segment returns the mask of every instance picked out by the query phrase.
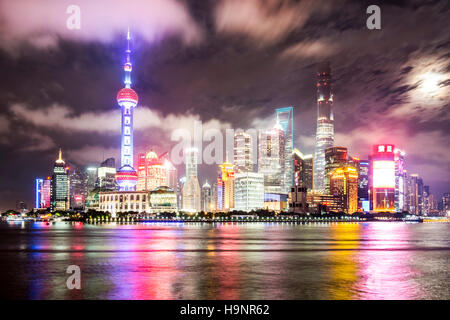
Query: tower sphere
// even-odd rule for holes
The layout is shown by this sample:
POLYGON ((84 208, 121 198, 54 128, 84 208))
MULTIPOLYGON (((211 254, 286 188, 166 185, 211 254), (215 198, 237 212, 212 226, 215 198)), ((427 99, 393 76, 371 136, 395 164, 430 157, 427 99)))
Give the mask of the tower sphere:
POLYGON ((132 103, 135 105, 137 105, 138 101, 138 96, 136 92, 133 89, 129 88, 123 88, 118 92, 117 97, 117 101, 119 105, 120 105, 125 102, 132 103))

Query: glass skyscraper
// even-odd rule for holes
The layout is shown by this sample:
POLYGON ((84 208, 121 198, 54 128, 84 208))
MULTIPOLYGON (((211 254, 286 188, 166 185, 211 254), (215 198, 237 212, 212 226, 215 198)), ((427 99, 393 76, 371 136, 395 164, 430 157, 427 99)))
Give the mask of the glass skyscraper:
POLYGON ((324 193, 325 189, 325 149, 333 146, 334 142, 334 129, 333 104, 332 84, 331 71, 329 63, 324 63, 319 66, 317 73, 317 105, 318 109, 317 118, 317 124, 316 139, 314 159, 314 170, 313 187, 315 191, 324 193))
POLYGON ((293 106, 288 107, 276 109, 276 113, 277 121, 281 126, 283 128, 285 141, 284 146, 284 156, 285 160, 284 171, 284 188, 286 193, 290 192, 290 188, 294 185, 293 164, 292 154, 293 152, 293 106))
MULTIPOLYGON (((278 122, 275 127, 270 130, 262 131, 259 134, 259 139, 258 172, 264 174, 264 179, 265 193, 282 193, 287 194, 285 186, 284 174, 285 170, 285 145, 284 130, 278 122)), ((292 152, 289 158, 292 159, 292 152)))

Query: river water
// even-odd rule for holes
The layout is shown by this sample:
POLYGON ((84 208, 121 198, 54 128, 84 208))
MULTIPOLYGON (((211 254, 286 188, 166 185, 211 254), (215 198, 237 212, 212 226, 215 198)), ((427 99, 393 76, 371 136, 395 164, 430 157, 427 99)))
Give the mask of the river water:
POLYGON ((250 223, 198 224, 182 223, 90 224, 59 222, 51 224, 24 222, 1 222, 0 229, 0 296, 21 299, 450 299, 450 223, 422 223, 412 224, 400 222, 332 223, 292 224, 286 223, 250 223), (66 281, 69 276, 66 272, 68 265, 78 265, 81 271, 81 290, 67 290, 66 281))

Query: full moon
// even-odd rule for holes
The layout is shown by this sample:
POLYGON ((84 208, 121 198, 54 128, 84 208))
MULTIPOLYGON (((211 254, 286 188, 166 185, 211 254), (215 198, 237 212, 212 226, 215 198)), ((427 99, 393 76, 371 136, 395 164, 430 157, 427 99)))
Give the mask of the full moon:
POLYGON ((445 79, 445 75, 434 72, 427 72, 422 76, 421 83, 420 87, 424 93, 433 94, 431 95, 437 94, 440 88, 439 83, 445 79))

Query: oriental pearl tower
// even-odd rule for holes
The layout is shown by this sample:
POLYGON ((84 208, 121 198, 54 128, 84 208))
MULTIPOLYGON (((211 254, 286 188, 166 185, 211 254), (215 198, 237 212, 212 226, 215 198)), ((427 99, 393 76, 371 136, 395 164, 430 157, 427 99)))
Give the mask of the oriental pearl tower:
POLYGON ((127 36, 126 60, 124 64, 125 77, 124 82, 125 87, 120 90, 117 95, 117 101, 122 110, 121 125, 121 166, 119 170, 116 174, 116 181, 119 187, 119 191, 135 191, 137 182, 137 173, 133 166, 134 165, 133 158, 133 111, 138 103, 138 95, 131 87, 131 78, 132 64, 130 58, 131 53, 130 44, 131 37, 130 32, 128 29, 127 36))

